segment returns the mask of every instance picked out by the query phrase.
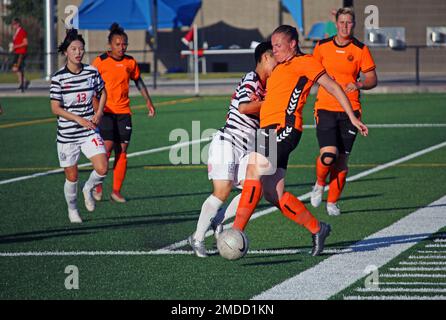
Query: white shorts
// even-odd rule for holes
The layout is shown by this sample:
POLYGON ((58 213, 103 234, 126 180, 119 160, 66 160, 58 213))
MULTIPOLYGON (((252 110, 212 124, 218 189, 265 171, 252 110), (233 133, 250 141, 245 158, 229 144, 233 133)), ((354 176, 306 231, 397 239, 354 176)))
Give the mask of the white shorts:
POLYGON ((221 140, 220 135, 216 134, 209 146, 208 169, 208 176, 209 180, 228 180, 232 181, 234 186, 241 187, 240 185, 241 181, 245 179, 248 162, 248 155, 234 147, 231 142, 225 140, 221 140))
POLYGON ((89 159, 98 154, 106 153, 103 140, 99 134, 96 133, 86 138, 83 142, 73 143, 69 143, 65 144, 61 143, 57 143, 57 149, 60 167, 64 168, 73 166, 77 164, 80 156, 80 151, 89 159))

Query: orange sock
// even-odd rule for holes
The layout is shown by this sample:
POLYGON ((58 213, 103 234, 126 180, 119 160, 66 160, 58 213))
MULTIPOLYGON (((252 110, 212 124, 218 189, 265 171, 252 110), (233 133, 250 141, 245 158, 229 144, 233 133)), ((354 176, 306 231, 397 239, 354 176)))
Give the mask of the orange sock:
POLYGON ((244 183, 240 200, 238 207, 237 207, 235 220, 233 224, 233 228, 240 230, 244 230, 261 197, 262 193, 262 186, 260 180, 252 180, 246 179, 244 183))
POLYGON ((331 166, 327 166, 322 163, 320 156, 317 158, 316 165, 316 171, 317 181, 318 185, 323 186, 327 185, 326 184, 326 179, 330 170, 331 166))
POLYGON ((116 154, 115 157, 113 176, 113 191, 116 192, 120 192, 126 173, 127 167, 127 154, 123 152, 122 153, 116 154))
POLYGON ((319 222, 308 210, 302 202, 289 192, 285 192, 280 201, 280 208, 282 212, 286 217, 299 224, 303 226, 313 234, 317 233, 320 229, 319 222))
POLYGON ((327 202, 336 203, 339 199, 346 182, 346 178, 347 176, 348 170, 338 171, 337 170, 333 168, 330 172, 330 178, 329 189, 328 193, 327 202))

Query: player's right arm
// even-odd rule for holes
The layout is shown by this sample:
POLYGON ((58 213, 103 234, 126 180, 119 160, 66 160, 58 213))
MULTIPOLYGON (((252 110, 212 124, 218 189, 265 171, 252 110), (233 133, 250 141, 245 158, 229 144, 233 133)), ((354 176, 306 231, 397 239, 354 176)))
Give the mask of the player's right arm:
POLYGON ((69 112, 62 108, 60 101, 56 100, 51 100, 51 109, 54 115, 60 116, 68 120, 74 121, 78 123, 80 125, 88 129, 96 129, 96 125, 90 121, 83 118, 70 112, 69 112))
POLYGON ((252 101, 248 103, 242 103, 239 105, 239 109, 238 109, 241 114, 257 114, 260 112, 261 106, 263 101, 252 101))
POLYGON ((353 125, 358 129, 362 136, 368 136, 368 128, 356 117, 354 113, 350 102, 343 90, 338 84, 325 73, 316 81, 322 86, 331 94, 337 99, 348 116, 353 125))

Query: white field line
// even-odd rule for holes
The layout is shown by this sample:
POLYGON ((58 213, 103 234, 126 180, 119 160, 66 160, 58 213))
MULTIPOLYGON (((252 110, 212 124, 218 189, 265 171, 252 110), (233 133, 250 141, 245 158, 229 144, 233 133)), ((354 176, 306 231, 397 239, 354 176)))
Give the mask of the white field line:
POLYGON ((412 256, 412 255, 407 258, 409 259, 419 259, 423 260, 428 259, 434 259, 445 260, 446 258, 446 256, 444 255, 440 256, 430 255, 412 256))
MULTIPOLYGON (((140 256, 163 255, 192 255, 195 253, 191 250, 178 250, 172 251, 168 250, 158 249, 159 250, 139 251, 111 251, 113 250, 105 251, 39 251, 17 252, 0 252, 0 257, 38 257, 61 256, 140 256)), ((287 249, 279 250, 275 249, 269 250, 252 250, 248 251, 247 255, 292 255, 309 252, 309 250, 295 249, 287 249)), ((333 254, 339 253, 341 250, 331 249, 332 250, 326 250, 333 254)), ((217 254, 217 250, 208 250, 208 254, 217 254)))
POLYGON ((446 295, 440 295, 430 296, 432 295, 424 296, 418 296, 392 295, 382 295, 378 296, 344 296, 343 299, 346 300, 446 300, 446 295))
MULTIPOLYGON (((437 128, 446 127, 446 123, 415 123, 411 124, 366 124, 368 128, 437 128)), ((314 129, 316 125, 303 125, 304 130, 305 129, 314 129)))
POLYGON ((446 265, 446 262, 436 262, 418 261, 402 261, 398 263, 401 265, 416 265, 433 266, 446 265))
POLYGON ((379 268, 387 263, 404 251, 413 246, 416 242, 409 241, 398 243, 382 241, 377 243, 376 239, 386 239, 410 237, 422 235, 426 238, 446 225, 446 216, 442 207, 446 204, 446 195, 424 208, 422 208, 408 215, 391 225, 366 238, 350 247, 354 249, 357 245, 375 242, 375 246, 367 250, 360 249, 346 254, 331 256, 312 268, 306 270, 299 274, 252 298, 262 300, 293 300, 316 299, 327 299, 344 289, 367 274, 365 271, 369 266, 373 265, 379 268))
POLYGON ((446 278, 446 274, 436 274, 418 273, 420 274, 414 273, 386 273, 384 274, 379 274, 379 277, 382 278, 409 278, 407 279, 416 278, 446 278))
POLYGON ((388 285, 393 286, 391 285, 410 286, 446 286, 446 282, 404 282, 379 282, 378 285, 380 286, 384 285, 388 285))
POLYGON ((354 291, 363 293, 372 292, 393 293, 399 292, 416 293, 446 293, 446 289, 438 288, 386 288, 358 288, 354 291))
MULTIPOLYGON (((408 155, 399 159, 386 163, 365 171, 359 173, 346 179, 347 182, 355 181, 366 176, 388 168, 420 156, 425 154, 436 150, 446 146, 446 141, 441 143, 419 151, 408 155)), ((270 213, 274 212, 278 210, 276 207, 269 207, 269 208, 256 212, 251 216, 250 220, 253 220, 270 213)), ((186 239, 165 247, 160 250, 175 250, 184 246, 187 245, 187 239, 186 239)), ((303 201, 311 197, 311 191, 307 193, 299 196, 298 199, 303 201)), ((227 229, 231 227, 232 223, 224 225, 224 229, 227 229)), ((206 237, 211 235, 214 233, 211 231, 206 232, 206 237)), ((328 186, 324 190, 325 193, 329 190, 328 186)))
POLYGON ((396 272, 405 271, 446 271, 446 267, 392 267, 388 269, 391 271, 398 271, 396 272))
MULTIPOLYGON (((396 160, 390 162, 365 171, 353 176, 347 178, 347 181, 354 181, 368 175, 409 160, 446 146, 446 142, 443 142, 396 160)), ((175 253, 170 250, 175 250, 187 245, 187 240, 183 240, 154 251, 146 251, 146 254, 165 254, 169 251, 171 255, 175 253)), ((273 212, 278 210, 276 207, 271 207, 264 210, 254 213, 250 220, 252 220, 273 212)), ((150 153, 157 152, 161 149, 166 150, 172 147, 179 147, 187 145, 187 143, 177 144, 172 146, 149 150, 137 153, 138 155, 150 153)), ((90 251, 101 255, 105 252, 109 253, 110 255, 114 252, 119 255, 124 252, 130 255, 128 252, 133 252, 131 251, 90 251)), ((332 249, 334 253, 345 253, 353 251, 352 247, 342 249, 332 249)), ((311 192, 309 192, 298 197, 302 201, 307 199, 311 196, 311 192)), ((366 243, 364 244, 358 243, 354 246, 357 248, 364 247, 369 247, 372 245, 366 243)), ((425 238, 411 235, 412 241, 418 241, 425 238)), ((232 225, 232 223, 224 225, 224 229, 229 229, 232 225)), ((207 231, 206 236, 212 235, 213 231, 207 231)), ((205 140, 195 140, 191 142, 197 143, 205 140)), ((140 251, 134 251, 136 254, 140 254, 140 251)), ((407 238, 406 241, 402 240, 400 242, 407 242, 407 238)), ((329 253, 330 251, 326 250, 325 252, 329 253)), ((19 257, 21 253, 17 253, 19 257)), ((181 255, 181 252, 177 253, 181 255)), ((327 191, 327 187, 325 191, 327 191)))
MULTIPOLYGON (((129 158, 150 154, 166 151, 167 150, 179 148, 207 141, 208 141, 212 138, 206 138, 202 139, 195 140, 179 143, 173 145, 156 148, 132 153, 130 153, 126 156, 129 158)), ((0 181, 0 185, 12 183, 49 175, 54 174, 61 173, 65 170, 61 168, 62 169, 57 169, 33 174, 14 178, 3 180, 0 181)), ((91 166, 90 162, 78 165, 79 169, 80 168, 91 166)), ((114 161, 114 157, 110 157, 109 162, 114 161)))
MULTIPOLYGON (((178 148, 195 144, 207 141, 211 141, 212 137, 200 139, 179 143, 172 145, 156 148, 127 154, 128 158, 144 155, 170 150, 172 148, 178 148)), ((26 180, 49 175, 54 174, 61 173, 65 170, 61 169, 58 169, 41 172, 30 175, 23 176, 4 180, 0 180, 0 185, 12 183, 26 180)), ((441 127, 446 126, 446 124, 371 124, 367 127, 374 128, 411 128, 434 127, 441 127)), ((437 149, 443 147, 446 142, 445 142, 435 146, 432 146, 433 150, 428 150, 429 148, 419 152, 425 152, 423 151, 429 152, 437 149)), ((89 162, 78 165, 79 168, 87 167, 92 164, 89 162)), ((315 125, 304 125, 304 128, 315 128, 315 125)), ((113 157, 108 160, 110 161, 114 161, 113 157)), ((407 159, 400 162, 408 161, 410 159, 407 159)), ((413 154, 415 158, 419 155, 413 154)), ((374 168, 381 168, 378 166, 374 168)), ((394 163, 389 166, 395 165, 394 163)), ((346 181, 349 181, 348 177, 346 181)))

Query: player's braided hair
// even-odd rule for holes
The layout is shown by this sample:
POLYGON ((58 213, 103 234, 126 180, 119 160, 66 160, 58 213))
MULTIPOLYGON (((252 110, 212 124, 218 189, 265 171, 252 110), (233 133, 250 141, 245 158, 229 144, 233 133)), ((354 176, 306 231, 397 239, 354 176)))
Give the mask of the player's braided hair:
POLYGON ((128 40, 128 36, 127 35, 122 27, 120 27, 118 23, 114 22, 109 28, 110 32, 108 36, 108 42, 111 43, 113 38, 115 35, 122 36, 126 39, 124 40, 128 40))
POLYGON ((296 45, 295 49, 297 54, 300 54, 301 52, 299 46, 299 35, 297 29, 289 25, 281 25, 274 30, 272 34, 276 34, 280 33, 285 35, 288 37, 289 41, 295 40, 296 41, 296 45))
POLYGON ((83 35, 78 34, 78 30, 73 28, 74 29, 68 29, 66 32, 66 36, 63 42, 59 45, 58 49, 58 53, 59 51, 62 55, 67 50, 69 46, 72 42, 77 40, 80 41, 85 47, 85 42, 82 36, 83 35))

